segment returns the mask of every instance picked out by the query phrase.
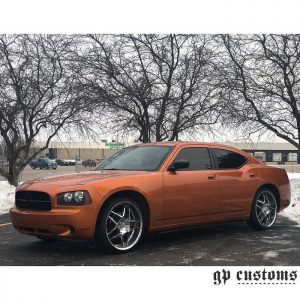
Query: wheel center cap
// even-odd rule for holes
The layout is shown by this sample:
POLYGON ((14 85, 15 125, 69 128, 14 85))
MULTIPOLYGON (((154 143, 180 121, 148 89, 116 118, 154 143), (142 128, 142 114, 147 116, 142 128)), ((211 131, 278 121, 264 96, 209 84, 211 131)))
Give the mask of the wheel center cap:
POLYGON ((265 214, 269 214, 270 213, 269 208, 269 206, 264 206, 263 208, 262 206, 262 210, 265 214))
POLYGON ((118 228, 121 234, 124 234, 130 231, 130 223, 126 220, 121 220, 118 225, 118 228))

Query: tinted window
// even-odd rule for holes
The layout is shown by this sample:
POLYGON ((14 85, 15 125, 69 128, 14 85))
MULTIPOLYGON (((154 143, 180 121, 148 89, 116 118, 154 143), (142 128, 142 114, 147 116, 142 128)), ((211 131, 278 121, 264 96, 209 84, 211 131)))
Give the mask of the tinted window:
POLYGON ((183 170, 202 170, 211 169, 212 166, 208 150, 207 148, 185 148, 180 151, 175 160, 175 161, 183 159, 188 160, 190 164, 189 168, 183 170))
POLYGON ((239 168, 247 162, 245 161, 247 161, 245 157, 237 153, 231 151, 220 149, 213 149, 215 156, 216 160, 217 168, 222 169, 234 169, 239 168))
POLYGON ((112 156, 102 161, 94 170, 144 170, 153 171, 159 169, 169 153, 170 153, 173 147, 169 146, 130 146, 132 147, 125 148, 112 156))

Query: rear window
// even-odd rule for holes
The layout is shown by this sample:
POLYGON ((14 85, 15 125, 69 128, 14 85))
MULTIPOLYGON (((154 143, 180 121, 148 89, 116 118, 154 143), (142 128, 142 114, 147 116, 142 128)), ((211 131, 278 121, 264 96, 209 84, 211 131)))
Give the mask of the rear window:
POLYGON ((216 149, 212 149, 214 153, 216 161, 216 165, 218 169, 237 169, 243 166, 247 161, 247 159, 243 156, 237 153, 227 150, 222 149, 218 149, 214 148, 216 149))

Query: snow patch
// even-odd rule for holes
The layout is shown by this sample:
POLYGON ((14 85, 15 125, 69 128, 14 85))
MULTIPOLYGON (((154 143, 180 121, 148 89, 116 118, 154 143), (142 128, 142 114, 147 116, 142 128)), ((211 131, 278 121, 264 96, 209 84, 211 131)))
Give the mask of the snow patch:
POLYGON ((291 197, 291 202, 289 206, 280 213, 283 216, 287 217, 292 220, 300 224, 300 173, 288 173, 289 181, 290 179, 291 197))
POLYGON ((217 262, 221 261, 228 262, 233 262, 236 260, 227 258, 220 257, 218 258, 212 258, 213 261, 217 262))
POLYGON ((278 252, 272 251, 268 251, 264 253, 263 253, 265 261, 266 260, 272 258, 276 258, 278 256, 278 252))
POLYGON ((15 195, 15 188, 12 184, 11 186, 7 181, 0 181, 0 214, 7 213, 12 206, 14 205, 15 195))

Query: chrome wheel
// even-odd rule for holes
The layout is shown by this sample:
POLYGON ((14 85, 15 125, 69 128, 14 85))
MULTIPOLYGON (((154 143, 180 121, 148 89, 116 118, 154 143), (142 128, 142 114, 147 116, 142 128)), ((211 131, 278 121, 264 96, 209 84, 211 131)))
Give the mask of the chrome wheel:
POLYGON ((256 201, 255 210, 257 220, 259 224, 263 227, 268 228, 272 226, 276 219, 277 215, 277 202, 275 196, 270 191, 264 190, 258 196, 256 201))
POLYGON ((105 225, 105 230, 106 236, 108 240, 112 247, 118 250, 123 251, 128 250, 134 246, 139 240, 141 236, 143 229, 143 220, 142 215, 139 208, 133 203, 128 201, 123 201, 114 205, 109 211, 106 218, 105 225))

